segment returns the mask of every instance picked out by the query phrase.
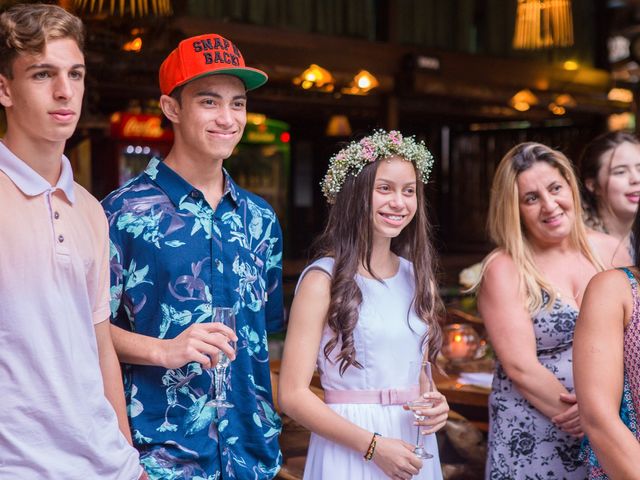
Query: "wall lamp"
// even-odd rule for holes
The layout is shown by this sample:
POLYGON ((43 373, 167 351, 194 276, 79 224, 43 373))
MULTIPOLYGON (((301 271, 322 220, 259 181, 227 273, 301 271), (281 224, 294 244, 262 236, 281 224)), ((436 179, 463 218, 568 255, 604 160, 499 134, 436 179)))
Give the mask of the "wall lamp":
POLYGON ((306 90, 313 89, 331 93, 334 89, 335 80, 329 71, 316 64, 312 64, 300 74, 292 80, 294 84, 306 90))
POLYGON ((516 110, 522 112, 529 110, 532 105, 538 104, 538 98, 528 89, 522 89, 515 94, 509 101, 509 105, 516 110))
POLYGON ((366 70, 361 70, 355 76, 348 86, 343 88, 341 92, 345 94, 358 95, 365 95, 373 89, 379 86, 379 83, 376 77, 366 70))

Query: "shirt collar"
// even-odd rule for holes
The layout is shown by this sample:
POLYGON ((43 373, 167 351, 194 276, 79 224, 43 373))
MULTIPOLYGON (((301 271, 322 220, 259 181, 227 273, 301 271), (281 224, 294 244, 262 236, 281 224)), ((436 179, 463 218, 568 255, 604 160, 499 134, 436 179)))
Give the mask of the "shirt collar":
POLYGON ((66 156, 62 155, 61 160, 61 173, 56 185, 52 187, 46 180, 28 165, 14 154, 3 142, 0 142, 0 168, 23 193, 28 196, 37 196, 49 191, 61 190, 72 205, 75 201, 74 185, 72 168, 70 163, 66 156))
MULTIPOLYGON (((181 201, 186 195, 196 200, 205 198, 201 191, 194 187, 176 172, 155 156, 149 163, 145 170, 145 172, 165 193, 177 208, 181 201)), ((228 195, 237 206, 238 203, 238 187, 232 179, 228 172, 223 168, 225 183, 223 198, 228 195)))

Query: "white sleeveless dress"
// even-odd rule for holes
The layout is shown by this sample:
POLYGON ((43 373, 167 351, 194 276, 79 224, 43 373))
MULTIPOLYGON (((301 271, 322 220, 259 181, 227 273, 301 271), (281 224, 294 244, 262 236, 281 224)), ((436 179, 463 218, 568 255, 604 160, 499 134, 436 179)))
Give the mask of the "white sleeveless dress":
MULTIPOLYGON (((339 373, 339 364, 327 360, 324 355, 324 347, 335 335, 327 325, 324 329, 317 361, 322 387, 326 390, 369 390, 406 389, 417 384, 417 378, 410 378, 410 362, 422 359, 421 344, 427 327, 415 314, 412 308, 408 316, 414 292, 413 267, 409 261, 400 257, 400 267, 397 274, 383 283, 357 275, 356 279, 363 296, 358 323, 354 331, 354 342, 356 350, 356 358, 364 368, 349 367, 342 377, 339 373)), ((363 460, 363 452, 355 451, 312 433, 304 473, 304 480, 380 480, 388 478, 374 462, 363 460)), ((414 419, 412 413, 403 409, 402 405, 356 404, 332 404, 327 405, 341 416, 363 428, 389 438, 398 438, 412 444, 416 443, 417 427, 413 425, 414 419)), ((433 455, 433 459, 425 459, 420 473, 413 479, 430 480, 442 480, 442 475, 435 434, 423 436, 425 449, 433 455)), ((310 269, 320 269, 331 275, 333 271, 333 258, 321 258, 303 270, 299 283, 310 269)), ((341 348, 340 342, 331 353, 330 360, 335 359, 341 348)))

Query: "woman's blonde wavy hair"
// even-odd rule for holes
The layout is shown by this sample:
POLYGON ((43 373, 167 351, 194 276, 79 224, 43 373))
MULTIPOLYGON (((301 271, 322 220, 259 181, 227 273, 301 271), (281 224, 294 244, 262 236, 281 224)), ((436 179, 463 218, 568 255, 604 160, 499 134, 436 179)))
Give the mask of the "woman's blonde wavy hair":
POLYGON ((490 238, 497 247, 483 262, 480 278, 477 287, 481 282, 488 265, 499 251, 503 251, 511 257, 519 271, 519 283, 525 288, 527 309, 532 314, 543 307, 543 290, 550 296, 547 306, 551 307, 557 298, 557 292, 537 268, 532 254, 532 250, 520 216, 519 195, 517 181, 519 175, 530 168, 537 162, 545 162, 558 170, 570 187, 574 206, 574 222, 570 237, 570 241, 573 247, 578 249, 595 267, 599 271, 604 270, 604 265, 590 247, 585 226, 582 220, 583 216, 577 179, 571 164, 565 155, 540 143, 526 142, 513 147, 501 160, 495 173, 492 186, 487 227, 490 238))

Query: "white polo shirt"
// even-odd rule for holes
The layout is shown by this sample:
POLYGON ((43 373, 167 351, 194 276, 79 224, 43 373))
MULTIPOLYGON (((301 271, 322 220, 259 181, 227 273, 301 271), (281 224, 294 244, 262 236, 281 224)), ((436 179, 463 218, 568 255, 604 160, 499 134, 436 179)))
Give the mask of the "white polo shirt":
POLYGON ((108 230, 105 215, 96 199, 74 181, 69 160, 62 158, 62 172, 57 185, 53 187, 0 142, 0 479, 7 480, 52 479, 59 480, 137 480, 142 472, 137 451, 129 445, 119 429, 115 412, 104 395, 94 325, 109 318, 108 230))

